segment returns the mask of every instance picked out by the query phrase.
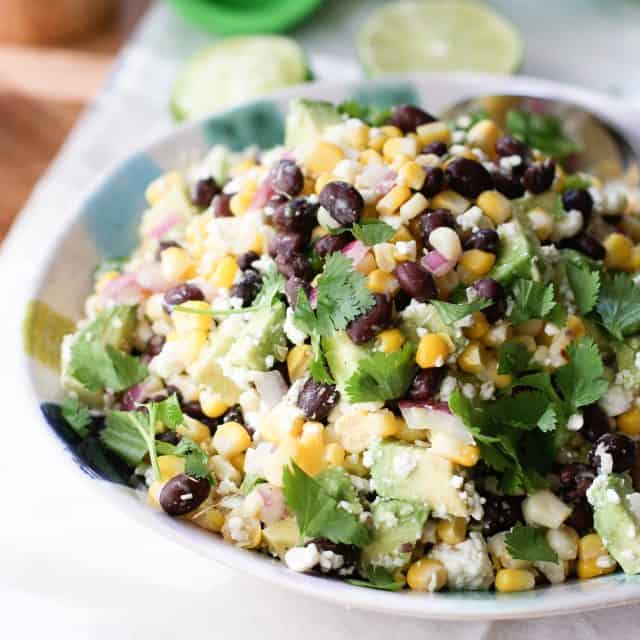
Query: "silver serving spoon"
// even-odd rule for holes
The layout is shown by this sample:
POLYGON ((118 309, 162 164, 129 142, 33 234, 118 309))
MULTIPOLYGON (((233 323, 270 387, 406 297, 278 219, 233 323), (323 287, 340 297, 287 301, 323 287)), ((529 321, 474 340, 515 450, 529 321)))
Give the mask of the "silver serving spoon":
POLYGON ((562 101, 538 97, 517 95, 494 95, 468 99, 448 107, 441 115, 442 119, 453 120, 481 109, 485 111, 500 125, 504 127, 506 114, 511 109, 519 109, 554 115, 562 122, 564 133, 581 147, 581 151, 571 160, 571 171, 584 171, 600 177, 603 181, 622 180, 634 185, 640 184, 640 151, 633 148, 623 135, 613 126, 584 108, 562 101))

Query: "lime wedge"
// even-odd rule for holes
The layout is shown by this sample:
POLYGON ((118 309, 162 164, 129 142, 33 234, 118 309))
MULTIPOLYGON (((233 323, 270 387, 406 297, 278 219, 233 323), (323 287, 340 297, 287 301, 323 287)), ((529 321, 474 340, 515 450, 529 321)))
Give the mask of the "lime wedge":
POLYGON ((484 4, 470 0, 420 0, 386 4, 371 16, 359 34, 358 49, 360 60, 367 73, 371 75, 394 72, 445 71, 477 71, 497 73, 509 73, 515 71, 521 62, 523 49, 519 35, 512 25, 484 4))
POLYGON ((265 35, 229 38, 225 39, 196 53, 187 63, 177 79, 172 93, 171 108, 177 120, 193 119, 258 96, 278 88, 303 82, 311 78, 303 50, 296 42, 286 37, 265 35))

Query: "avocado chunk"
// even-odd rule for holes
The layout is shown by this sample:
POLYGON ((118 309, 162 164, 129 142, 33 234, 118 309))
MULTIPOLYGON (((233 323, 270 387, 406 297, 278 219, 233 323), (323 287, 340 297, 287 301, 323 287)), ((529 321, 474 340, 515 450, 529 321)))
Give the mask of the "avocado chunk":
POLYGON ((429 512, 427 507, 400 500, 388 499, 383 499, 375 502, 372 507, 373 532, 371 541, 362 551, 362 561, 365 567, 376 566, 390 570, 403 569, 409 564, 414 546, 421 537, 423 528, 429 512))
POLYGON ((279 302, 269 307, 265 307, 251 314, 236 337, 228 352, 227 359, 232 366, 259 371, 265 371, 270 370, 276 360, 281 361, 286 357, 287 349, 287 343, 284 331, 285 311, 285 305, 279 302))
POLYGON ((513 205, 513 215, 512 220, 499 226, 497 230, 500 240, 500 246, 496 262, 489 276, 504 285, 509 283, 517 278, 524 278, 539 281, 541 277, 540 268, 541 262, 539 241, 529 222, 526 213, 526 207, 521 203, 513 205))
POLYGON ((265 527, 262 532, 262 538, 266 543, 270 552, 282 560, 287 551, 293 547, 297 546, 300 540, 300 534, 295 517, 290 517, 275 522, 265 527))
POLYGON ((622 373, 623 383, 626 387, 632 388, 636 388, 640 386, 640 337, 636 337, 629 338, 624 342, 615 341, 613 346, 616 356, 618 370, 622 373))
POLYGON ((634 491, 631 481, 626 475, 613 474, 607 476, 601 475, 596 478, 587 493, 588 500, 594 509, 594 526, 607 550, 623 569, 626 574, 633 574, 640 573, 640 493, 634 491))
POLYGON ((337 387, 341 394, 345 395, 345 387, 347 382, 355 372, 361 359, 367 356, 371 348, 365 345, 361 346, 354 344, 345 331, 339 331, 330 336, 322 337, 322 345, 328 365, 337 387))
POLYGON ((371 474, 375 489, 380 496, 419 504, 430 508, 431 510, 459 517, 466 517, 469 512, 468 506, 461 497, 459 490, 452 485, 452 479, 455 474, 455 467, 449 460, 432 453, 428 449, 398 442, 383 442, 372 448, 373 460, 371 474))
POLYGON ((62 350, 62 373, 61 377, 63 388, 70 393, 76 394, 80 401, 92 407, 99 408, 103 405, 103 392, 89 390, 71 374, 74 350, 74 346, 83 341, 96 342, 105 346, 109 346, 124 352, 130 351, 133 345, 133 338, 137 325, 136 306, 118 305, 101 311, 95 318, 76 333, 64 339, 62 350))
POLYGON ((320 137, 324 129, 328 126, 342 122, 343 118, 335 106, 330 102, 300 99, 290 102, 288 115, 286 120, 285 137, 285 146, 291 147, 310 142, 320 137))
POLYGON ((441 333, 449 336, 456 346, 460 346, 462 342, 463 338, 460 332, 456 332, 455 327, 445 323, 436 309, 433 305, 426 303, 421 303, 414 300, 400 313, 400 330, 406 336, 408 340, 416 344, 421 340, 418 334, 418 329, 425 329, 430 333, 441 333))

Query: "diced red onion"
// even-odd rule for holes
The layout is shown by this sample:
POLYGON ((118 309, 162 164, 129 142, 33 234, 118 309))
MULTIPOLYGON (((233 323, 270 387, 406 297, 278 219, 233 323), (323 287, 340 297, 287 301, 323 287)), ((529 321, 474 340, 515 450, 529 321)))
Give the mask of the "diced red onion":
POLYGON ((342 249, 342 254, 351 259, 356 267, 365 259, 369 252, 369 248, 365 244, 358 240, 354 240, 342 249))
POLYGON ((450 409, 446 403, 438 403, 432 404, 401 401, 399 404, 400 411, 409 429, 427 429, 434 433, 438 432, 447 434, 467 444, 474 444, 473 437, 459 417, 451 413, 450 409))
POLYGON ((249 210, 257 210, 263 208, 275 193, 268 178, 263 180, 249 206, 249 210))
POLYGON ((444 276, 454 268, 456 262, 449 261, 441 254, 437 250, 432 250, 423 257, 420 264, 430 273, 436 277, 444 276))
POLYGON ((286 514, 285 502, 283 492, 281 488, 268 483, 257 484, 256 490, 260 495, 263 501, 263 506, 260 513, 260 518, 264 523, 268 525, 283 519, 286 514))
POLYGON ((151 229, 148 235, 154 239, 159 240, 164 237, 166 233, 180 222, 181 218, 175 213, 171 213, 161 222, 156 226, 151 229))
POLYGON ((257 390, 261 397, 266 409, 269 410, 278 404, 287 392, 288 387, 281 374, 277 371, 257 372, 253 372, 253 381, 257 390))
POLYGON ((143 299, 143 291, 137 281, 136 275, 132 273, 125 273, 110 281, 104 288, 101 293, 101 297, 119 304, 137 304, 143 299))
POLYGON ((140 287, 156 293, 165 291, 175 283, 166 279, 162 271, 160 263, 156 262, 149 262, 141 265, 134 274, 137 282, 140 287))

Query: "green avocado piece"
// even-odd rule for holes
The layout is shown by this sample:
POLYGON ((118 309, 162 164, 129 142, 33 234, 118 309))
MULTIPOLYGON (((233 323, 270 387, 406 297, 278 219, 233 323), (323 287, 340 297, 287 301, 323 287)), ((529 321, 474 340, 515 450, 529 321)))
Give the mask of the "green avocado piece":
POLYGON ((390 570, 405 568, 409 564, 414 545, 420 540, 425 522, 429 514, 427 507, 400 500, 388 499, 383 499, 375 502, 371 509, 373 524, 372 540, 362 551, 362 562, 365 567, 383 567, 390 570))
POLYGON ((295 517, 290 517, 275 522, 265 527, 262 532, 262 537, 271 553, 283 559, 288 550, 298 545, 300 541, 300 534, 295 517))
POLYGON ((462 345, 463 337, 460 332, 456 332, 454 327, 445 323, 441 318, 439 313, 433 305, 426 303, 421 303, 414 300, 399 315, 400 319, 400 323, 399 327, 401 331, 409 341, 418 344, 420 340, 418 333, 418 329, 425 329, 430 333, 442 333, 448 335, 457 347, 462 345))
POLYGON ((136 306, 119 305, 101 311, 94 320, 83 327, 70 338, 70 345, 67 341, 63 342, 61 363, 62 367, 61 379, 63 388, 70 393, 76 394, 80 401, 92 407, 99 408, 103 405, 103 393, 90 391, 70 374, 71 366, 73 360, 74 346, 83 341, 97 342, 105 346, 110 346, 124 352, 129 352, 133 345, 133 338, 137 325, 136 306))
POLYGON ((594 526, 611 556, 616 560, 627 574, 633 574, 640 573, 640 493, 634 491, 630 478, 624 475, 614 474, 606 476, 600 475, 594 481, 587 493, 587 497, 594 510, 594 526))
POLYGON ((300 99, 290 102, 285 131, 285 146, 292 147, 318 139, 327 126, 342 122, 343 118, 336 107, 330 102, 300 99))
POLYGON ((266 371, 272 368, 273 364, 270 360, 281 361, 285 359, 287 351, 287 340, 284 332, 285 310, 285 305, 279 302, 271 306, 263 308, 251 314, 236 337, 228 352, 228 362, 234 366, 257 371, 266 371))
POLYGON ((460 491, 451 484, 456 470, 454 465, 448 460, 432 453, 428 449, 404 443, 387 441, 379 444, 372 448, 373 460, 371 475, 376 491, 381 497, 407 501, 428 507, 432 510, 463 518, 468 515, 468 508, 460 495, 460 491))
POLYGON ((625 385, 637 389, 640 385, 640 337, 635 337, 629 338, 624 342, 617 341, 612 344, 616 355, 617 365, 617 369, 623 373, 625 385))
POLYGON ((322 346, 329 368, 339 390, 343 394, 345 394, 345 385, 357 369, 359 361, 370 353, 372 347, 365 345, 359 346, 353 343, 345 331, 339 331, 330 336, 322 337, 322 346))

